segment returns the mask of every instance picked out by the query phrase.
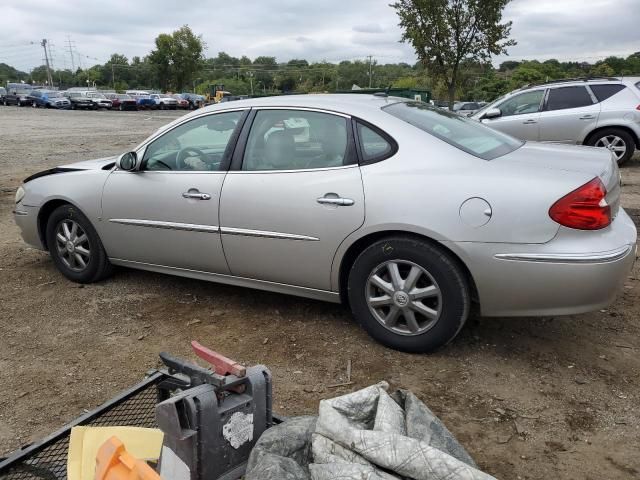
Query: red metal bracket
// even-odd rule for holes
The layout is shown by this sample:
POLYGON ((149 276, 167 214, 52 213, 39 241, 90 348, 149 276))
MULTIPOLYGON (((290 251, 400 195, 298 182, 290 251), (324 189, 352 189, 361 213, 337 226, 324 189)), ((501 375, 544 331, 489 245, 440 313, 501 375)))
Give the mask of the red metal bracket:
POLYGON ((234 375, 238 377, 244 377, 246 374, 246 368, 234 361, 224 356, 205 347, 196 341, 192 341, 191 344, 196 355, 212 365, 214 372, 220 375, 234 375))

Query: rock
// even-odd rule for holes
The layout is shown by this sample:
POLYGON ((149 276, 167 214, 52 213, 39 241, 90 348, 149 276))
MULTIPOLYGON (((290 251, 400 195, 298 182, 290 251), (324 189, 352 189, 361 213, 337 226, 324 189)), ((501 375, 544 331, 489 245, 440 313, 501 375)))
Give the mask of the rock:
POLYGON ((190 326, 195 325, 201 323, 201 320, 197 319, 190 320, 192 321, 187 322, 187 326, 190 326))
POLYGON ((509 442, 513 436, 513 434, 509 434, 498 434, 497 438, 497 442, 500 444, 505 444, 509 442))
POLYGON ((262 343, 264 345, 265 345, 269 342, 269 338, 264 338, 264 339, 262 343))
POLYGON ((580 375, 577 375, 574 380, 575 380, 576 383, 582 385, 590 383, 588 379, 580 375))

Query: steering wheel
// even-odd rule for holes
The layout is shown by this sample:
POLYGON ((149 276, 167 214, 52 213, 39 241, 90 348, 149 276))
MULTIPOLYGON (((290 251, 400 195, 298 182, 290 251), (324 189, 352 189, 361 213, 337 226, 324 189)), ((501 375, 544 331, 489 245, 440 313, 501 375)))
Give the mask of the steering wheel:
POLYGON ((176 160, 176 165, 178 170, 190 170, 193 168, 185 163, 186 158, 188 157, 188 153, 194 153, 204 162, 207 158, 206 154, 201 150, 195 147, 189 147, 182 148, 177 155, 176 160))

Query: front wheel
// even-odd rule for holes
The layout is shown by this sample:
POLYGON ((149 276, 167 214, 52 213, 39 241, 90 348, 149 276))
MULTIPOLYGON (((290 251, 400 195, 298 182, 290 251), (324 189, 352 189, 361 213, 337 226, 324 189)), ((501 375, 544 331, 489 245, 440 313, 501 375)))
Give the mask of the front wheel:
POLYGON ((447 252, 427 242, 410 238, 392 237, 377 242, 365 249, 354 262, 348 277, 348 294, 352 311, 356 319, 372 337, 386 346, 403 351, 417 353, 431 352, 453 340, 465 323, 470 311, 470 296, 468 282, 460 266, 447 252))
POLYGON ((635 142, 632 136, 627 131, 615 128, 605 128, 588 138, 587 145, 606 148, 610 150, 616 158, 618 165, 621 165, 629 160, 633 154, 635 149, 635 142))
POLYGON ((100 239, 92 224, 81 212, 71 205, 63 205, 54 210, 47 222, 46 236, 48 248, 55 265, 62 274, 70 280, 79 283, 90 283, 98 281, 110 275, 112 268, 100 239))

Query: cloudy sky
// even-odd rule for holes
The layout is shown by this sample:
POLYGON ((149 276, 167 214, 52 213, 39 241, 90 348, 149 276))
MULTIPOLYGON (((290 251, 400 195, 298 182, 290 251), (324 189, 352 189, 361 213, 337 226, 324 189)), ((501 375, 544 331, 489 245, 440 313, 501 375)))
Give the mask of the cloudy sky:
MULTIPOLYGON (((122 53, 129 58, 148 54, 158 33, 171 32, 185 23, 202 36, 208 45, 207 56, 216 56, 219 50, 235 56, 271 55, 282 61, 297 58, 334 61, 360 59, 372 54, 379 63, 414 62, 415 56, 411 46, 398 43, 400 31, 394 10, 388 6, 391 0, 323 0, 315 2, 304 0, 242 0, 229 3, 203 0, 112 0, 108 2, 88 0, 20 0, 3 2, 0 35, 0 61, 26 71, 42 63, 43 51, 39 44, 42 38, 50 39, 54 67, 70 68, 69 39, 79 54, 74 59, 76 66, 81 62, 83 67, 106 61, 111 53, 122 53)), ((640 50, 640 9, 636 0, 513 0, 505 12, 505 19, 513 21, 512 37, 519 43, 510 49, 510 59, 573 59, 593 62, 608 55, 626 55, 640 50)))

